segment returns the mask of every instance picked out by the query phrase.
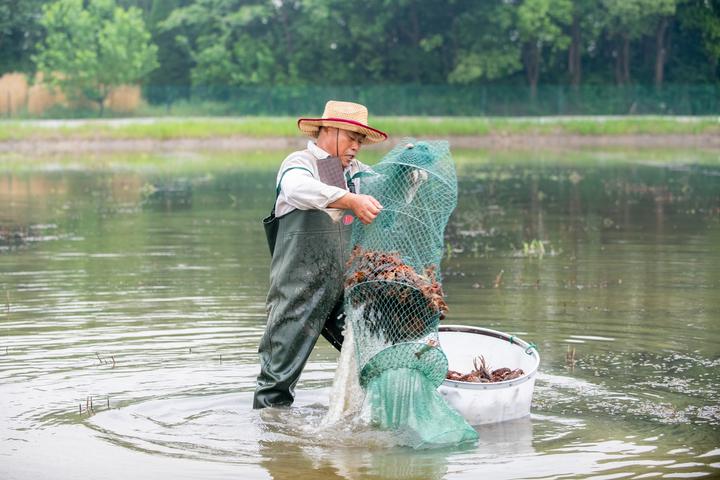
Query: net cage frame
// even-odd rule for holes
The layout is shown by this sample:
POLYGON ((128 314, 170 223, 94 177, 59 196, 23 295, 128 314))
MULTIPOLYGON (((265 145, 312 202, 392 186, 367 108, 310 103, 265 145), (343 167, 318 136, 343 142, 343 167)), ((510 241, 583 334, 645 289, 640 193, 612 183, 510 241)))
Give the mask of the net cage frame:
POLYGON ((392 368, 412 368, 418 370, 437 387, 444 381, 448 366, 447 358, 438 343, 438 325, 447 308, 441 286, 440 264, 444 251, 444 231, 448 220, 457 204, 457 177, 447 141, 419 142, 412 138, 405 138, 374 167, 372 174, 362 177, 362 193, 374 196, 384 207, 371 225, 356 224, 353 228, 352 243, 355 247, 348 262, 345 288, 345 309, 348 321, 352 322, 360 384, 364 387, 375 377, 392 368))

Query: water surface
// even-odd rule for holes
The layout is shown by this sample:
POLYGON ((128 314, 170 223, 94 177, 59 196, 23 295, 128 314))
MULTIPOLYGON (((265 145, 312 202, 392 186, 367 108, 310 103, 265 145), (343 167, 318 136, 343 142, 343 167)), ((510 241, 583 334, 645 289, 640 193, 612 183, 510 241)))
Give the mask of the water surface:
POLYGON ((447 250, 443 264, 450 323, 486 326, 515 334, 538 345, 542 358, 531 418, 479 428, 480 442, 473 447, 417 452, 398 446, 391 434, 349 428, 319 431, 338 354, 321 339, 301 379, 297 404, 290 410, 251 411, 250 406, 257 366, 256 346, 263 330, 269 259, 259 222, 272 200, 272 183, 280 154, 264 153, 227 157, 193 154, 120 158, 0 158, 0 477, 4 478, 347 478, 575 478, 687 478, 720 476, 720 183, 720 161, 683 151, 655 155, 640 151, 503 154, 458 153, 460 201, 447 230, 447 250))

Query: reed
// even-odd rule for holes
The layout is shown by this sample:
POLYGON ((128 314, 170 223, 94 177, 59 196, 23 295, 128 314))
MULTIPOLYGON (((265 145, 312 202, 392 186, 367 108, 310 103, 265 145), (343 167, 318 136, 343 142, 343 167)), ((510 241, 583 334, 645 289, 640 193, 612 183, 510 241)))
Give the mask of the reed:
POLYGON ((0 114, 8 117, 18 115, 24 108, 27 102, 29 88, 26 76, 20 73, 9 73, 0 77, 0 114))
MULTIPOLYGON (((9 73, 0 77, 0 115, 8 117, 27 116, 41 117, 49 115, 53 116, 66 111, 79 111, 92 114, 97 111, 97 105, 83 98, 70 100, 60 89, 49 84, 42 73, 38 72, 31 83, 25 74, 19 73, 9 73)), ((112 89, 105 103, 105 107, 112 113, 128 114, 136 112, 143 104, 141 89, 136 85, 122 85, 112 89)))
POLYGON ((142 100, 141 90, 139 86, 135 85, 122 85, 113 89, 106 100, 105 104, 106 108, 119 113, 131 113, 135 111, 140 107, 142 100))
POLYGON ((59 105, 65 107, 69 106, 69 102, 61 90, 46 83, 42 73, 38 72, 29 91, 27 106, 28 113, 32 115, 41 115, 54 107, 59 105))

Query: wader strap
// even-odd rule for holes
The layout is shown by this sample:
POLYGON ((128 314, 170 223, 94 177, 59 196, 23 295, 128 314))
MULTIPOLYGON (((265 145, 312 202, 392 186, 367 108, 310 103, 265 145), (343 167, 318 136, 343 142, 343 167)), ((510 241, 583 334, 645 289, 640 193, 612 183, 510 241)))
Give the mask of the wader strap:
POLYGON ((285 174, 291 170, 298 169, 304 170, 311 174, 311 176, 313 176, 313 172, 308 169, 304 167, 301 167, 298 166, 294 167, 290 167, 283 171, 281 175, 280 179, 276 188, 276 195, 275 202, 272 209, 271 215, 274 216, 275 212, 275 205, 277 201, 277 199, 281 190, 281 184, 285 174))

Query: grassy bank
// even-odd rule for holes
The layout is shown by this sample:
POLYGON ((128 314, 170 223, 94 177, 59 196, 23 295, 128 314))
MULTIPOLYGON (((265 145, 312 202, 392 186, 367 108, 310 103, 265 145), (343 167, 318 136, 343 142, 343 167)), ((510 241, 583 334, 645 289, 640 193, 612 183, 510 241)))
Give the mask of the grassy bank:
MULTIPOLYGON (((372 119, 372 125, 395 136, 476 136, 499 135, 553 135, 614 136, 619 135, 720 134, 720 117, 551 117, 529 118, 445 117, 377 117, 372 119)), ((267 137, 290 137, 299 135, 293 117, 257 117, 207 118, 197 117, 193 118, 172 118, 62 121, 22 121, 10 120, 0 121, 0 141, 34 140, 141 139, 167 140, 189 138, 215 138, 241 136, 260 138, 267 137)))
MULTIPOLYGON (((196 152, 184 154, 172 154, 147 152, 143 153, 69 154, 45 156, 41 155, 24 155, 13 153, 0 153, 0 174, 47 171, 88 171, 133 172, 141 174, 204 175, 243 170, 275 172, 287 152, 269 151, 247 151, 240 154, 236 152, 196 152)), ((492 151, 477 149, 454 149, 453 158, 461 176, 466 169, 476 170, 478 166, 491 166, 506 168, 536 167, 542 163, 550 168, 562 166, 575 166, 579 167, 625 165, 676 165, 717 166, 720 162, 716 152, 693 149, 680 152, 666 149, 644 150, 640 151, 620 149, 590 150, 572 150, 559 153, 548 151, 525 152, 508 150, 492 151)), ((361 161, 371 165, 379 161, 388 149, 362 150, 361 161)))

